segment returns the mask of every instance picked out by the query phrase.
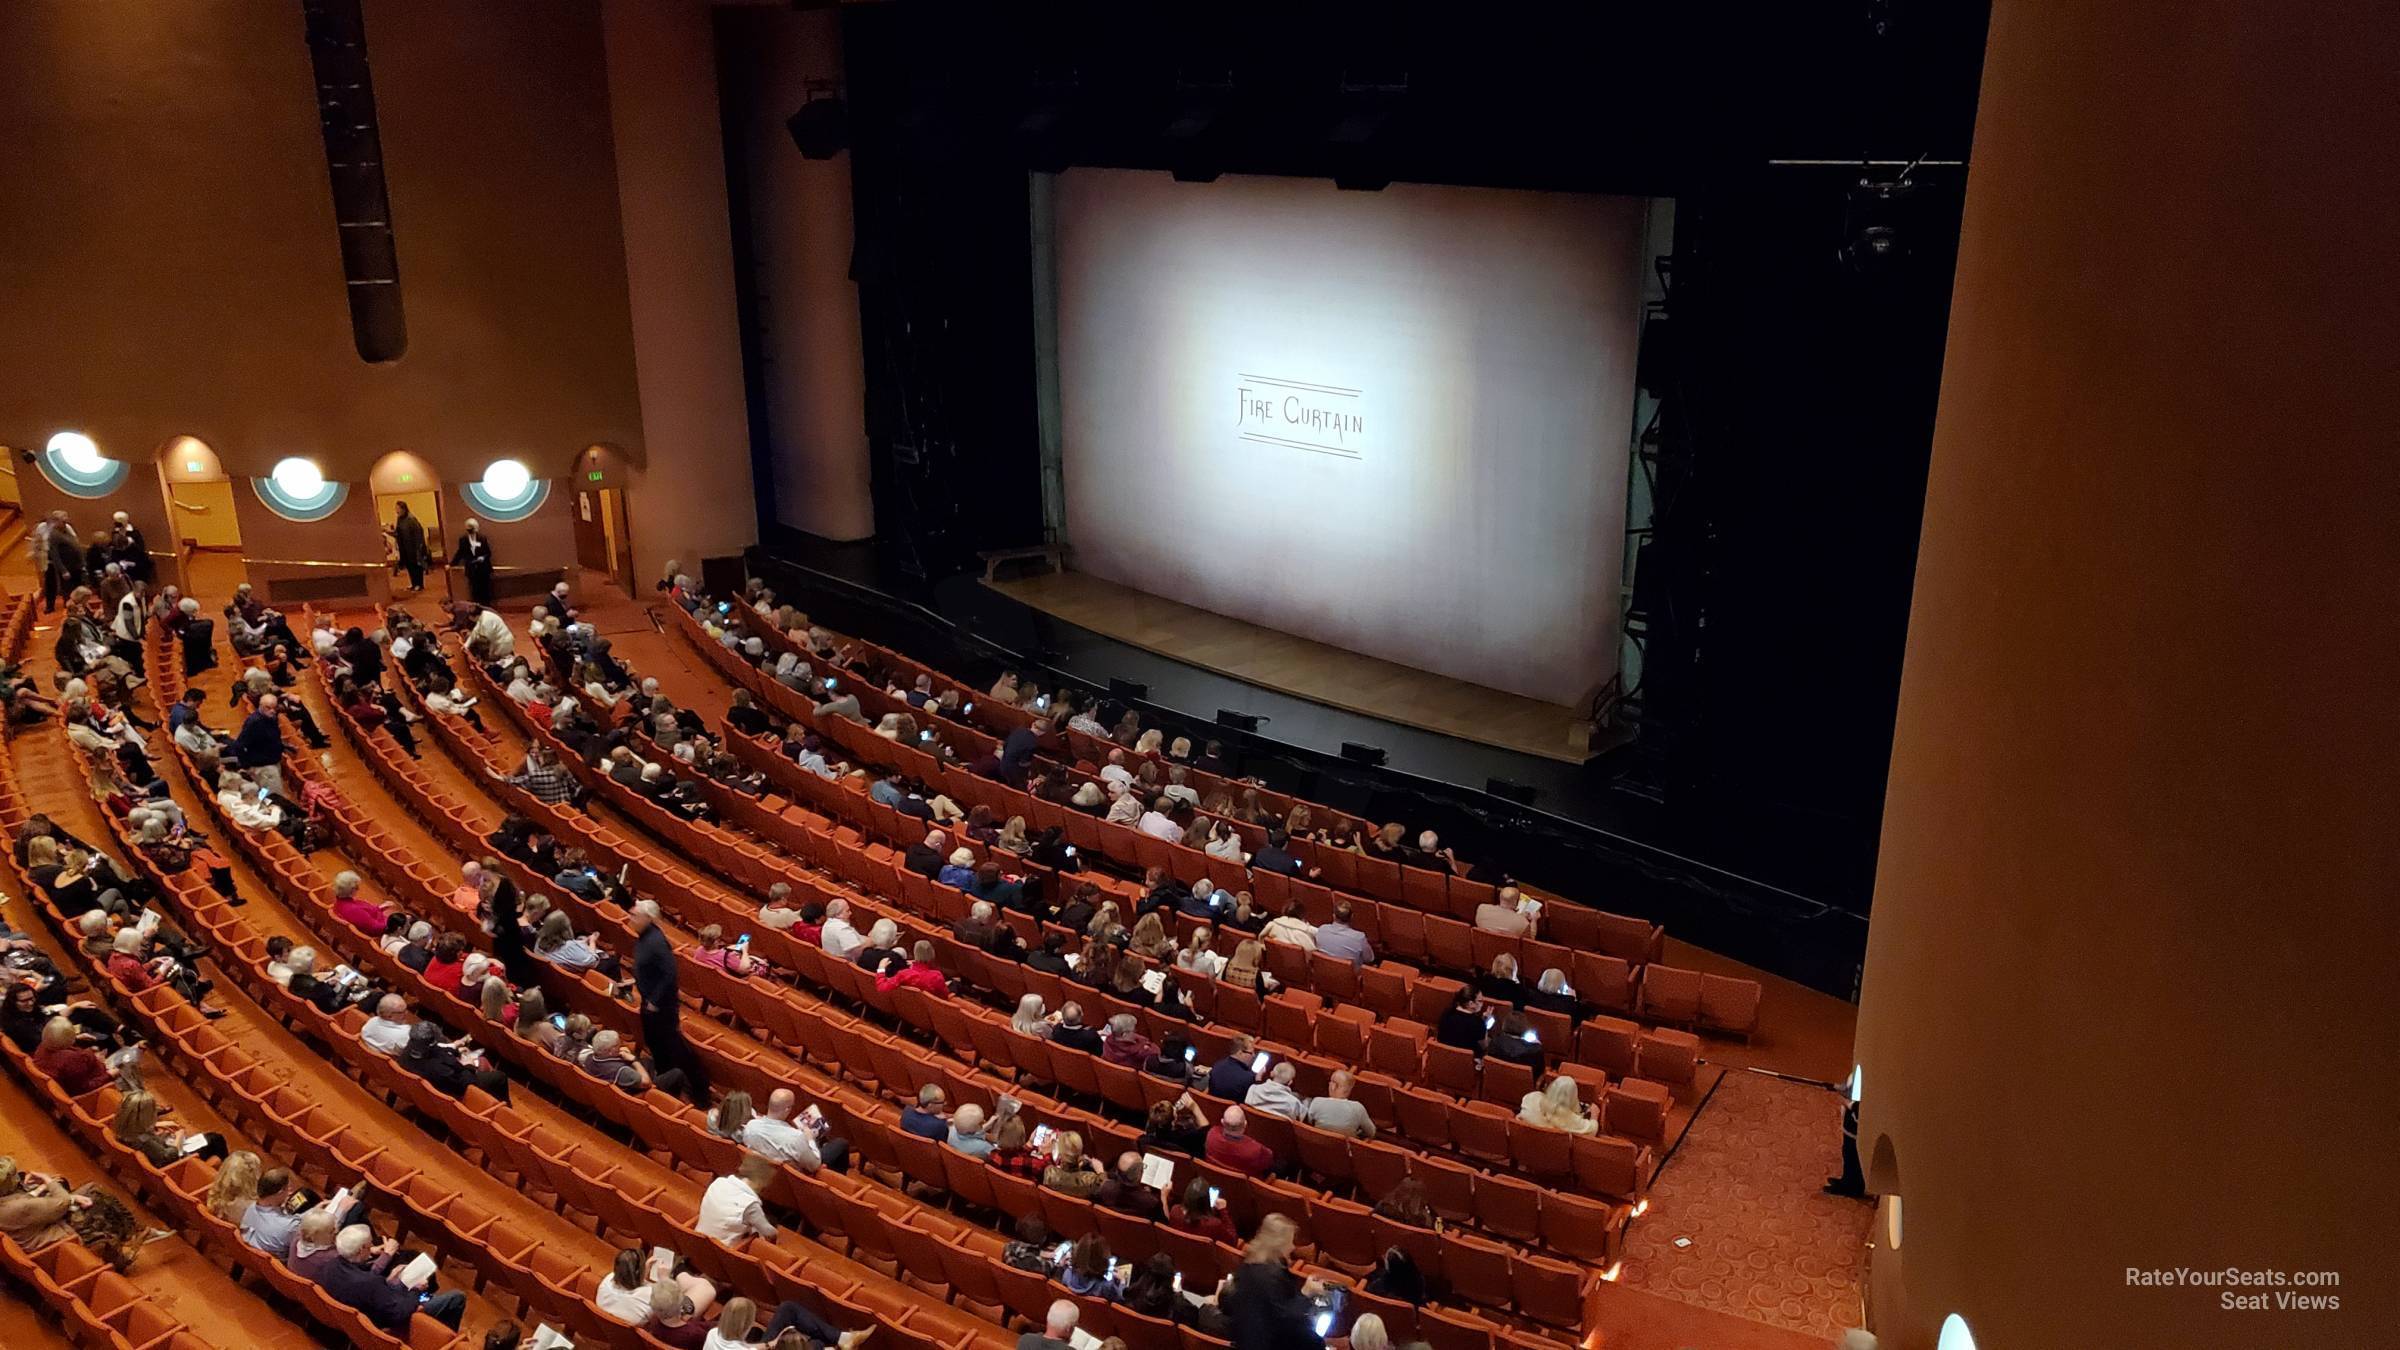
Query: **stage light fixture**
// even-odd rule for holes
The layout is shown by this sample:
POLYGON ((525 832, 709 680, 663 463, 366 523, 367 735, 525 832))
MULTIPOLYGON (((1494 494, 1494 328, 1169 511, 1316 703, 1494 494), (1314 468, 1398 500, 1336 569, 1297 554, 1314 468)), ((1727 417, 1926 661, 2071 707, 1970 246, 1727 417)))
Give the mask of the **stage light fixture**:
POLYGON ((1912 251, 1909 226, 1913 186, 1908 177, 1917 166, 1913 161, 1894 179, 1882 183, 1863 177, 1849 192, 1845 206, 1843 242, 1838 251, 1839 260, 1856 273, 1871 274, 1890 270, 1906 259, 1912 251))
POLYGON ((1215 720, 1218 725, 1247 732, 1257 732, 1262 719, 1258 716, 1220 708, 1215 715, 1215 720))
POLYGON ((1340 755, 1346 760, 1370 766, 1378 766, 1383 764, 1387 759, 1386 751, 1380 747, 1345 741, 1341 744, 1340 755))
POLYGON ((807 81, 808 97, 802 108, 787 118, 787 130, 803 158, 828 161, 849 146, 849 129, 846 100, 836 82, 821 80, 807 81))
POLYGON ((1379 191, 1392 182, 1392 149, 1403 99, 1409 87, 1406 74, 1383 81, 1344 79, 1336 112, 1326 136, 1336 189, 1356 191, 1379 191))
POLYGON ((1144 683, 1112 677, 1109 682, 1109 693, 1112 698, 1121 701, 1143 701, 1149 698, 1148 686, 1144 683))
POLYGON ((1215 182, 1225 171, 1228 113, 1233 87, 1229 74, 1224 81, 1212 84, 1181 84, 1182 102, 1161 132, 1171 176, 1177 181, 1191 183, 1215 182))

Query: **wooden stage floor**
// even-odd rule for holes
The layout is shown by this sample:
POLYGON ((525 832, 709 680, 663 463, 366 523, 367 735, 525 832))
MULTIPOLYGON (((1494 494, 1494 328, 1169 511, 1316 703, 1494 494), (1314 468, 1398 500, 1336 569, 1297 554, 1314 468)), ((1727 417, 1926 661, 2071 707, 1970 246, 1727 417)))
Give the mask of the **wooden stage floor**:
POLYGON ((1587 730, 1573 710, 1370 657, 1183 604, 1081 573, 1062 572, 986 584, 1016 601, 1064 621, 1167 658, 1310 701, 1483 744, 1571 763, 1583 763, 1594 753, 1587 730))

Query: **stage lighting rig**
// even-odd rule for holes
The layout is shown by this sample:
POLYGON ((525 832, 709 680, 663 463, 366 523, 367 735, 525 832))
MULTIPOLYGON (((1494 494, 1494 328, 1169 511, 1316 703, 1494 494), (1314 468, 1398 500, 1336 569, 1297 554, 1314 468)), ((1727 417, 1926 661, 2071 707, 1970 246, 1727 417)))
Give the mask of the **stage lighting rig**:
POLYGON ((1160 133, 1172 177, 1178 182, 1205 183, 1216 181, 1226 169, 1235 86, 1232 71, 1225 71, 1220 79, 1209 81, 1178 80, 1176 110, 1160 133))
POLYGON ((1409 89, 1409 76, 1405 73, 1381 79, 1354 78, 1346 73, 1340 85, 1335 113, 1326 137, 1337 189, 1376 192, 1391 184, 1398 121, 1409 89))
POLYGON ((1863 175, 1847 196, 1842 244, 1837 254, 1843 263, 1854 271, 1869 274, 1888 270, 1906 259, 1912 248, 1908 223, 1913 186, 1909 177, 1924 159, 1911 160, 1896 177, 1882 182, 1863 175))

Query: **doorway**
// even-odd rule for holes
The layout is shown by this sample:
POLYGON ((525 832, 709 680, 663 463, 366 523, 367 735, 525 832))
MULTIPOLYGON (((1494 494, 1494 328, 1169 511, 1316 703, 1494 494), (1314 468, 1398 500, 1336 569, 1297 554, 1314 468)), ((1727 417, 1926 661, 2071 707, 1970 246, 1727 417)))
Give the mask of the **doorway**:
POLYGON ((166 443, 158 454, 158 471, 172 538, 165 544, 174 554, 175 572, 188 592, 226 590, 243 578, 243 544, 237 516, 234 485, 213 448, 193 436, 179 436, 166 443))
POLYGON ((578 488, 574 525, 578 563, 584 568, 606 574, 620 586, 628 597, 638 598, 634 583, 632 550, 623 489, 615 487, 578 488))

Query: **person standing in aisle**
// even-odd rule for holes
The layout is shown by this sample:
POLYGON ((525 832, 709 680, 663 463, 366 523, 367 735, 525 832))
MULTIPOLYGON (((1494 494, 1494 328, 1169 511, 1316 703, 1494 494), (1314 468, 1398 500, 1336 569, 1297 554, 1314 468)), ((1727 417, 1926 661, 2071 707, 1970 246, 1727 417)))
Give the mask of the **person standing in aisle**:
POLYGON ((429 560, 427 537, 422 521, 414 516, 408 504, 404 501, 395 504, 396 517, 389 531, 394 543, 396 561, 409 575, 412 592, 422 592, 424 585, 424 576, 429 560))
POLYGON ((480 521, 470 517, 466 522, 451 562, 464 570, 467 578, 470 596, 475 603, 488 607, 495 603, 493 584, 494 561, 491 546, 480 530, 480 521))
POLYGON ((643 899, 632 905, 628 918, 637 935, 632 965, 642 1034, 656 1073, 662 1076, 671 1069, 682 1069, 689 1098, 705 1108, 709 1104, 708 1081, 704 1066, 689 1050, 680 1028, 679 982, 672 947, 658 922, 661 914, 655 900, 643 899))

